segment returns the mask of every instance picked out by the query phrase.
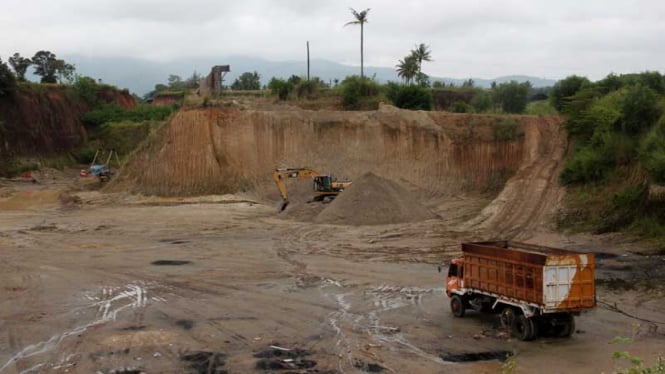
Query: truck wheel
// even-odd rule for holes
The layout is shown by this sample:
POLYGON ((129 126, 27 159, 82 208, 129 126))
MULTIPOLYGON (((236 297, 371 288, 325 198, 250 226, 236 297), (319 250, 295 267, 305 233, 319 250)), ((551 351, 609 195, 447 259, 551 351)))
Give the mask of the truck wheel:
POLYGON ((505 329, 508 329, 512 328, 515 317, 516 312, 515 311, 512 307, 506 306, 501 313, 500 319, 502 327, 505 329))
POLYGON ((558 326, 558 328, 556 331, 556 335, 559 337, 569 337, 574 333, 575 329, 575 324, 574 317, 572 316, 568 316, 568 318, 562 325, 558 326))
POLYGON ((460 318, 464 316, 465 312, 465 308, 464 303, 462 299, 459 295, 453 295, 451 299, 450 306, 452 312, 454 316, 460 318))
POLYGON ((524 341, 532 340, 535 338, 534 331, 535 325, 533 320, 529 318, 522 314, 518 314, 515 318, 513 322, 512 331, 513 335, 518 339, 524 341))
POLYGON ((539 334, 539 324, 537 319, 533 317, 527 319, 529 322, 531 326, 531 332, 530 336, 528 340, 533 340, 537 338, 539 334))

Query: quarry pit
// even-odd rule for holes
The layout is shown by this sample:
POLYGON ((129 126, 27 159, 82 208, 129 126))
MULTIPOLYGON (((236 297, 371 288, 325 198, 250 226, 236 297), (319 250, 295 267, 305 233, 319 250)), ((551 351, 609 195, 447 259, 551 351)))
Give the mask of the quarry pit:
POLYGON ((391 372, 396 373, 496 373, 510 363, 501 352, 511 354, 519 372, 608 372, 618 369, 612 352, 627 350, 651 363, 664 352, 663 298, 634 290, 598 289, 599 308, 578 317, 577 330, 570 339, 544 337, 532 342, 519 342, 500 329, 496 316, 469 313, 463 320, 455 319, 449 309, 443 276, 436 268, 460 253, 460 242, 501 238, 599 253, 599 272, 612 280, 647 262, 664 261, 639 243, 586 234, 566 235, 555 230, 553 220, 566 190, 557 182, 569 144, 559 117, 501 116, 414 112, 383 106, 378 111, 358 112, 286 110, 191 109, 179 111, 166 126, 150 136, 108 186, 96 191, 73 170, 43 172, 34 184, 16 180, 0 180, 0 311, 0 373, 250 373, 254 372, 333 373, 391 372), (329 204, 308 203, 311 186, 305 182, 288 182, 293 204, 278 214, 279 194, 271 178, 274 167, 306 167, 354 180, 354 185, 329 204), (628 348, 610 343, 619 335, 633 339, 628 348))

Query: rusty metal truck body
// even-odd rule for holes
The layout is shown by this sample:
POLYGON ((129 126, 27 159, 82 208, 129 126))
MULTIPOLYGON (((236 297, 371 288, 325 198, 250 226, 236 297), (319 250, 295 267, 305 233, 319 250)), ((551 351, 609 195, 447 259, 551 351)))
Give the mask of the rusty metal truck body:
POLYGON ((468 308, 484 312, 500 312, 502 325, 511 328, 515 336, 523 340, 531 340, 546 330, 558 336, 570 336, 574 331, 574 316, 595 306, 595 285, 594 280, 595 260, 594 255, 559 249, 507 241, 462 243, 463 258, 452 260, 449 268, 446 291, 451 300, 451 310, 455 316, 462 317, 468 308))

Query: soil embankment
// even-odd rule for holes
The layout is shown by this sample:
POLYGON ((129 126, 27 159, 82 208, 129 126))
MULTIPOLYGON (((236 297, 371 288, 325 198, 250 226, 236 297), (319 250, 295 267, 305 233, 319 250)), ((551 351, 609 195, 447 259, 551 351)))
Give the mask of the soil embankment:
POLYGON ((397 182, 427 198, 447 196, 470 190, 484 191, 491 187, 498 191, 508 177, 522 166, 525 159, 527 139, 532 134, 524 128, 559 126, 559 120, 530 117, 514 117, 515 137, 497 141, 495 127, 506 120, 506 116, 466 115, 435 112, 413 112, 385 106, 378 111, 363 112, 305 111, 243 111, 232 109, 205 109, 180 111, 161 133, 150 139, 129 163, 109 189, 147 194, 178 196, 223 193, 250 192, 263 199, 278 200, 277 190, 272 181, 272 170, 277 167, 312 167, 320 172, 355 179, 368 171, 397 182))
MULTIPOLYGON (((87 103, 76 94, 73 88, 56 85, 27 85, 13 95, 0 97, 0 162, 7 165, 13 157, 22 156, 35 156, 66 152, 82 144, 87 138, 87 133, 80 118, 82 114, 90 109, 87 103)), ((101 101, 112 102, 127 108, 136 106, 135 100, 128 92, 105 88, 98 94, 101 101)))
MULTIPOLYGON (((519 170, 506 184, 501 192, 477 217, 466 223, 461 229, 481 231, 488 237, 494 237, 526 239, 545 226, 553 224, 553 218, 565 194, 565 188, 560 184, 558 179, 564 166, 565 156, 567 148, 567 134, 562 126, 553 126, 526 126, 525 157, 519 170)), ((543 120, 543 124, 547 124, 548 120, 543 120)))

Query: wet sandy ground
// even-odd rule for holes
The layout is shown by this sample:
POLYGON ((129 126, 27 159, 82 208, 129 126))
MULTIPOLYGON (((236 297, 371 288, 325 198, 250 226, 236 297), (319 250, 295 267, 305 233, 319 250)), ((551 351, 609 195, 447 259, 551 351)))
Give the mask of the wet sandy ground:
MULTIPOLYGON (((533 342, 517 342, 498 329, 496 316, 470 313, 462 320, 451 316, 443 276, 437 272, 437 264, 456 255, 460 241, 478 239, 477 235, 456 230, 454 223, 464 209, 478 211, 482 206, 475 202, 456 201, 447 221, 434 220, 406 225, 353 227, 310 224, 277 217, 273 206, 244 202, 202 200, 194 203, 125 199, 114 203, 102 195, 84 195, 82 204, 68 208, 41 203, 30 209, 2 210, 0 218, 0 373, 237 373, 260 372, 321 373, 358 372, 417 373, 500 372, 504 363, 498 360, 455 362, 459 359, 492 358, 487 352, 507 351, 515 353, 516 373, 595 373, 616 371, 621 365, 611 359, 614 351, 628 351, 652 364, 665 350, 665 303, 662 291, 619 291, 602 288, 598 290, 599 308, 577 318, 577 331, 571 339, 540 338, 533 342), (617 335, 634 339, 631 344, 611 344, 617 335), (623 313, 610 309, 616 304, 623 313)), ((554 246, 588 248, 613 254, 606 256, 609 275, 647 263, 655 269, 663 269, 663 258, 626 255, 629 244, 610 244, 597 237, 565 237, 552 233, 533 237, 533 241, 554 246)))

